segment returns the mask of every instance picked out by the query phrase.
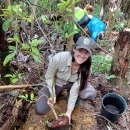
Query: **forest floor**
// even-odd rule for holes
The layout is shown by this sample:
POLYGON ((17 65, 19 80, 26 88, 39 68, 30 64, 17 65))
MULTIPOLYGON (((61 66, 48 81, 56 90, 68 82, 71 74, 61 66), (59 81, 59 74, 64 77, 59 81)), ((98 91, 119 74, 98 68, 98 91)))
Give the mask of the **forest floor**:
MULTIPOLYGON (((115 93, 119 94, 112 86, 108 84, 104 77, 104 75, 92 75, 90 81, 93 86, 94 86, 98 93, 96 99, 92 102, 88 100, 81 100, 82 104, 77 104, 73 112, 72 117, 72 122, 71 120, 72 126, 72 130, 129 130, 130 128, 130 101, 126 99, 127 103, 127 111, 120 117, 118 121, 112 123, 101 115, 100 115, 102 103, 102 98, 105 94, 110 93, 115 93)), ((35 111, 35 101, 32 105, 24 100, 23 106, 19 108, 22 111, 19 111, 17 120, 15 124, 11 129, 16 130, 47 130, 45 123, 45 121, 54 118, 52 111, 49 111, 47 114, 43 115, 38 115, 35 111)), ((5 99, 7 105, 2 109, 1 110, 4 117, 6 114, 7 119, 6 118, 1 116, 0 125, 1 125, 0 130, 6 130, 1 126, 6 124, 6 129, 7 127, 7 122, 6 120, 9 119, 10 114, 13 108, 9 103, 10 102, 14 102, 14 106, 15 104, 16 99, 19 101, 21 101, 16 98, 12 100, 9 96, 11 96, 11 94, 8 95, 8 92, 3 93, 2 91, 0 97, 0 103, 3 104, 2 100, 3 101, 4 101, 2 97, 5 99)), ((65 113, 67 108, 68 93, 65 89, 58 98, 56 105, 54 107, 57 113, 58 114, 65 113)), ((19 92, 22 93, 26 91, 30 93, 30 92, 34 92, 34 93, 37 98, 37 94, 38 90, 42 87, 38 88, 30 89, 29 88, 22 90, 24 89, 19 89, 19 92)), ((12 120, 9 121, 12 123, 12 120)), ((17 113, 15 110, 15 114, 17 113)))

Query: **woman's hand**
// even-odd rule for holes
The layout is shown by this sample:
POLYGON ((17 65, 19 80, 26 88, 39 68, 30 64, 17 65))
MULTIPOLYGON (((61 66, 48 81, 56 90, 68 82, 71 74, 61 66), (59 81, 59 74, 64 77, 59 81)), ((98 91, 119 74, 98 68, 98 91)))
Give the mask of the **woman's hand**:
POLYGON ((71 110, 67 110, 66 115, 67 117, 68 115, 69 120, 69 124, 71 124, 71 115, 72 111, 71 110))
POLYGON ((49 98, 47 102, 47 103, 50 107, 54 107, 53 106, 56 102, 56 96, 54 96, 54 100, 52 102, 52 97, 49 98))

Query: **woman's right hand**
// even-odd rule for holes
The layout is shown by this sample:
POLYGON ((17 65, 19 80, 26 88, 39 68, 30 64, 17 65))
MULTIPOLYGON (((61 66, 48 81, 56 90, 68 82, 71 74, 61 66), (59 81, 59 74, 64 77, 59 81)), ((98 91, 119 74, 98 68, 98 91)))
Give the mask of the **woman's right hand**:
POLYGON ((56 96, 54 96, 54 101, 52 101, 52 97, 49 98, 47 102, 47 103, 50 107, 54 107, 53 106, 56 102, 56 96))
POLYGON ((69 124, 71 124, 71 117, 72 111, 71 110, 67 110, 66 115, 67 115, 69 120, 69 124))

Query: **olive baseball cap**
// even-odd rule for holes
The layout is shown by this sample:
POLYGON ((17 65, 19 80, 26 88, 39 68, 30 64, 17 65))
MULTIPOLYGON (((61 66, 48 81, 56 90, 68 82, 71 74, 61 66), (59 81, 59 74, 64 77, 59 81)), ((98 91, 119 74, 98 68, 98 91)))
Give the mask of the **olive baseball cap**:
POLYGON ((75 45, 76 49, 81 49, 79 48, 87 49, 85 50, 89 51, 90 54, 92 54, 92 50, 94 49, 94 41, 90 38, 84 36, 80 36, 75 45))

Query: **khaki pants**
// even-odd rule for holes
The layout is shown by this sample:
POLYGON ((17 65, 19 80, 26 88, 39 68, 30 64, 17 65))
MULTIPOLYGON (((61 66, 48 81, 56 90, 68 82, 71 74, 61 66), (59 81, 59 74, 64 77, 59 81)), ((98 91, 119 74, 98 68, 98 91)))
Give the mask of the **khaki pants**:
MULTIPOLYGON (((47 103, 47 99, 45 96, 44 97, 42 93, 43 93, 47 96, 50 97, 50 93, 47 87, 43 87, 38 93, 38 96, 39 98, 36 103, 35 108, 36 112, 39 114, 43 114, 47 113, 50 109, 50 108, 47 103)), ((83 99, 88 99, 92 100, 96 97, 96 93, 97 93, 93 86, 88 82, 87 87, 84 89, 79 93, 79 97, 83 99)), ((71 81, 70 83, 61 87, 60 87, 56 85, 55 88, 56 96, 57 96, 65 89, 66 89, 70 90, 73 84, 71 81)))

